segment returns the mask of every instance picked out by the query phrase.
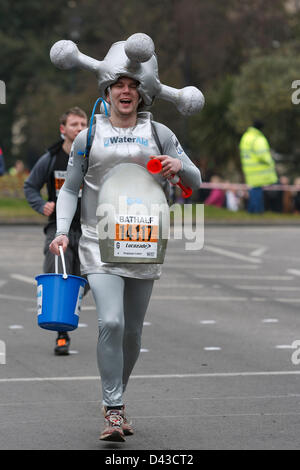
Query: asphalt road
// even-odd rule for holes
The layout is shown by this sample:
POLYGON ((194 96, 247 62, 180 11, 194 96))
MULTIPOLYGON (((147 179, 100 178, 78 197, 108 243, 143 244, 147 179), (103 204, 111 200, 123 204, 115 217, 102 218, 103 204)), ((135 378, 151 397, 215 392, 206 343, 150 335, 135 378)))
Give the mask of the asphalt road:
POLYGON ((122 444, 102 443, 98 439, 102 426, 100 384, 96 361, 97 318, 91 293, 84 300, 79 328, 71 334, 71 354, 67 357, 55 357, 53 353, 55 333, 38 328, 36 320, 36 289, 34 277, 42 271, 42 248, 44 239, 41 226, 0 226, 0 233, 0 449, 85 449, 98 450, 255 449, 299 449, 300 419, 300 287, 299 229, 295 227, 278 228, 272 227, 207 227, 204 248, 198 251, 185 251, 185 240, 170 240, 162 277, 156 284, 144 326, 142 350, 126 393, 127 410, 137 432, 122 444))

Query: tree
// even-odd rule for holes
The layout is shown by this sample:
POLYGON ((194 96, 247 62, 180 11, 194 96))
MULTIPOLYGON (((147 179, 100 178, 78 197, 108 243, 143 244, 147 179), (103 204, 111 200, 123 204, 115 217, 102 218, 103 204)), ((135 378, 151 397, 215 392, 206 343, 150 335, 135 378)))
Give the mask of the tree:
POLYGON ((239 75, 241 67, 251 59, 254 49, 262 56, 273 55, 275 46, 290 47, 290 42, 299 39, 299 19, 295 12, 287 13, 285 9, 286 0, 229 0, 225 2, 198 0, 132 0, 128 3, 121 0, 79 0, 43 2, 39 0, 0 0, 0 80, 5 80, 7 92, 7 105, 0 105, 0 141, 8 158, 12 147, 24 160, 38 154, 57 137, 57 120, 61 112, 72 104, 80 105, 88 113, 98 95, 96 77, 88 72, 80 70, 60 71, 50 63, 49 51, 53 43, 61 39, 70 39, 77 43, 82 52, 97 59, 102 60, 113 42, 126 39, 135 32, 143 32, 151 36, 158 52, 159 74, 162 83, 179 88, 192 84, 202 90, 206 98, 206 105, 201 114, 188 119, 181 116, 170 103, 157 99, 152 109, 155 118, 172 128, 185 148, 195 160, 199 158, 199 151, 218 165, 227 164, 234 154, 233 143, 236 137, 236 131, 225 116, 231 97, 231 77, 239 75), (12 145, 12 128, 21 127, 24 138, 21 146, 12 145), (215 128, 222 137, 219 150, 213 152, 215 135, 215 128), (197 130, 202 129, 202 134, 197 135, 197 130))
MULTIPOLYGON (((233 78, 229 76, 214 83, 214 88, 209 91, 206 96, 206 104, 201 113, 190 118, 190 136, 191 140, 190 144, 194 155, 205 176, 207 171, 227 174, 229 162, 234 161, 237 168, 239 160, 238 147, 239 136, 230 122, 227 117, 228 108, 232 99, 233 78)), ((228 179, 236 179, 237 175, 231 174, 228 179)))
POLYGON ((300 156, 300 106, 292 103, 292 82, 299 79, 300 61, 299 55, 288 49, 278 51, 266 56, 255 56, 246 64, 242 67, 240 75, 235 78, 233 88, 233 97, 228 111, 227 118, 237 132, 241 133, 251 124, 254 119, 262 119, 266 125, 264 131, 269 138, 272 147, 279 152, 296 156, 300 156))
POLYGON ((27 92, 27 87, 31 82, 34 90, 34 85, 43 80, 45 76, 52 76, 49 67, 49 48, 55 35, 61 30, 61 17, 64 9, 60 1, 42 2, 38 0, 29 0, 25 2, 19 1, 1 0, 0 13, 0 79, 6 83, 6 104, 0 107, 0 139, 10 164, 13 160, 9 158, 12 145, 12 131, 13 123, 17 121, 20 116, 18 110, 19 105, 23 97, 27 92))

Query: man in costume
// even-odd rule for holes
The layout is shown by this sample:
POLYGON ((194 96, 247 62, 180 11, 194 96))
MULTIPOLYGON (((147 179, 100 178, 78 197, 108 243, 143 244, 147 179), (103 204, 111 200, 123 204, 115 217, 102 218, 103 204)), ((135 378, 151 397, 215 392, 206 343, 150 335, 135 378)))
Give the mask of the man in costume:
POLYGON ((172 131, 162 124, 153 121, 150 113, 142 110, 149 108, 156 96, 174 101, 181 112, 188 114, 200 110, 203 105, 203 94, 193 86, 179 91, 160 84, 157 71, 157 63, 151 38, 139 33, 130 37, 127 41, 114 44, 102 63, 80 53, 73 43, 60 41, 51 50, 52 61, 63 69, 78 65, 98 72, 99 91, 110 107, 110 116, 102 114, 96 115, 91 147, 88 153, 89 131, 83 131, 77 136, 72 147, 66 180, 58 198, 57 211, 57 234, 50 246, 52 252, 59 255, 59 245, 66 251, 68 244, 68 232, 76 207, 78 190, 83 183, 81 224, 82 232, 79 247, 82 274, 87 276, 96 304, 99 321, 97 356, 102 386, 103 409, 105 417, 105 427, 100 436, 101 440, 124 441, 126 435, 133 435, 133 429, 125 414, 123 397, 129 378, 140 352, 143 322, 150 299, 154 280, 160 278, 162 264, 148 263, 144 259, 125 262, 104 262, 100 253, 97 229, 97 211, 101 189, 117 168, 124 168, 124 179, 128 179, 132 189, 135 181, 130 181, 131 169, 138 165, 149 179, 145 169, 150 156, 154 156, 161 161, 162 171, 152 182, 154 194, 156 188, 168 194, 169 183, 167 179, 177 174, 183 183, 197 190, 201 181, 200 172, 184 152, 172 131))

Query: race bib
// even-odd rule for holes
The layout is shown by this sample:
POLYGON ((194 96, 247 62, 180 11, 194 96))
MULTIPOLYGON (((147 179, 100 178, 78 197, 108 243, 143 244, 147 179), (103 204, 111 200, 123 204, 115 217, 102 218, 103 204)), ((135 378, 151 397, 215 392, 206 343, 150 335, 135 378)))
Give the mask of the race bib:
MULTIPOLYGON (((55 170, 54 173, 54 180, 56 195, 57 198, 59 193, 59 192, 65 181, 67 171, 55 170)), ((79 197, 83 196, 82 195, 82 189, 81 187, 78 196, 79 197)))
POLYGON ((114 256, 118 257, 153 258, 157 258, 157 252, 159 229, 159 216, 127 215, 117 215, 116 218, 115 232, 114 249, 114 256))

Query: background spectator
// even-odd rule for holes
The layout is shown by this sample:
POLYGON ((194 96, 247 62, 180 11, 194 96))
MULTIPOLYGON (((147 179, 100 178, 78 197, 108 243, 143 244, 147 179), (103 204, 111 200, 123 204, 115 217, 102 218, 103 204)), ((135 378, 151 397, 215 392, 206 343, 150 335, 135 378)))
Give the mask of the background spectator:
POLYGON ((297 177, 294 181, 294 185, 297 186, 299 186, 299 191, 295 191, 294 194, 294 201, 293 199, 294 207, 294 213, 296 214, 300 214, 300 177, 297 177))
POLYGON ((0 148, 0 176, 2 176, 5 172, 5 168, 4 157, 3 152, 1 146, 0 148))
POLYGON ((9 170, 9 174, 13 176, 19 176, 28 175, 29 173, 30 172, 26 169, 24 164, 22 160, 17 160, 15 163, 14 167, 11 167, 9 170))
POLYGON ((277 183, 278 180, 274 161, 271 154, 269 143, 261 130, 265 126, 262 121, 256 120, 251 127, 249 127, 243 135, 240 141, 240 153, 242 169, 244 174, 246 184, 250 186, 248 204, 248 212, 253 213, 263 213, 265 209, 265 200, 268 199, 268 193, 263 191, 263 187, 277 183))
MULTIPOLYGON (((279 211, 283 213, 292 213, 293 211, 293 194, 291 191, 287 190, 284 190, 280 191, 280 209, 279 211)), ((282 185, 289 185, 290 183, 289 178, 286 176, 281 176, 278 182, 282 185)))
POLYGON ((225 205, 228 210, 233 211, 237 211, 241 209, 243 204, 244 191, 238 190, 240 189, 236 189, 229 183, 231 182, 225 182, 229 184, 226 188, 225 193, 226 201, 225 205))
MULTIPOLYGON (((205 199, 204 204, 207 205, 211 205, 219 207, 224 207, 225 203, 225 193, 223 189, 215 188, 213 188, 210 192, 207 198, 205 199)), ((222 182, 221 178, 217 175, 213 175, 210 180, 211 183, 217 184, 222 182)))

